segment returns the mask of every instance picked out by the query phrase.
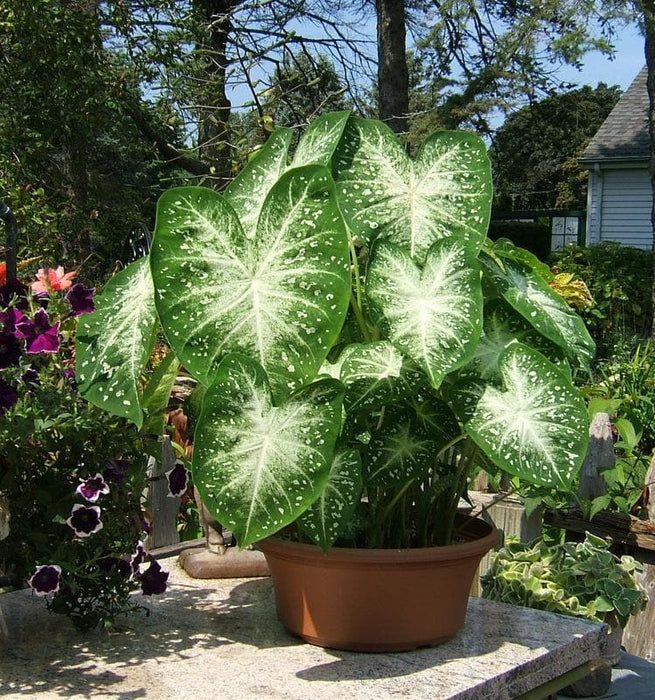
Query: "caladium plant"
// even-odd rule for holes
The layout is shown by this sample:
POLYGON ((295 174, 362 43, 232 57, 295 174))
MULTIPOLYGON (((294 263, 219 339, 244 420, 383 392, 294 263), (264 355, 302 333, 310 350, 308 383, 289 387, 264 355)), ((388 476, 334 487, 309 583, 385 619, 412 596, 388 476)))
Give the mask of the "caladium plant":
POLYGON ((222 194, 199 186, 170 189, 159 201, 151 255, 120 272, 97 301, 98 308, 78 334, 78 384, 85 397, 140 424, 147 413, 138 384, 159 323, 177 360, 196 378, 204 395, 194 437, 193 478, 207 508, 245 546, 290 526, 326 550, 335 542, 377 547, 430 546, 450 542, 457 505, 473 466, 492 464, 529 482, 568 488, 586 452, 588 421, 584 403, 571 380, 571 367, 588 367, 595 347, 581 320, 549 285, 550 271, 527 252, 506 241, 491 243, 486 237, 492 197, 490 167, 483 141, 471 134, 446 131, 430 136, 413 161, 385 124, 336 112, 314 120, 290 155, 291 131, 279 128, 222 194))

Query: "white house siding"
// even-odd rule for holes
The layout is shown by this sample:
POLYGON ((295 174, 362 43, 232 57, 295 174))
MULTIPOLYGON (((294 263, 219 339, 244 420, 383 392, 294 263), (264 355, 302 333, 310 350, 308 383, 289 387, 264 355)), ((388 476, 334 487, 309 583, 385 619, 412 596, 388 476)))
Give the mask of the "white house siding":
POLYGON ((643 167, 605 168, 590 171, 588 202, 588 241, 591 245, 607 241, 615 241, 627 246, 651 249, 653 244, 653 235, 651 222, 652 190, 648 169, 643 167))

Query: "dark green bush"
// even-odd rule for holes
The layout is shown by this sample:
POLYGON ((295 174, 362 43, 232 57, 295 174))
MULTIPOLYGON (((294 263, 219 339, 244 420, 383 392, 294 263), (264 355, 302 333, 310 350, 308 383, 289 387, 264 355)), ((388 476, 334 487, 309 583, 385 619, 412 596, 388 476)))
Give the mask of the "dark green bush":
POLYGON ((539 223, 516 221, 505 221, 497 220, 490 223, 488 235, 494 241, 500 238, 506 238, 510 240, 517 246, 522 247, 528 250, 543 262, 549 257, 551 246, 551 232, 549 226, 539 223))
POLYGON ((636 336, 643 338, 649 336, 652 319, 652 305, 651 296, 653 263, 652 252, 608 242, 591 247, 568 246, 564 251, 553 254, 550 262, 562 272, 569 272, 586 283, 595 301, 593 307, 580 311, 598 345, 598 357, 608 357, 616 344, 636 336))

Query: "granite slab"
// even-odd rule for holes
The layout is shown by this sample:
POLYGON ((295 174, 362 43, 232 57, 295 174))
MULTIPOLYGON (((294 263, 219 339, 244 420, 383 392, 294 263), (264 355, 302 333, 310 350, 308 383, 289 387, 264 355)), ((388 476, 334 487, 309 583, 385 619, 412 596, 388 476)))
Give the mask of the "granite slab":
POLYGON ((395 697, 509 700, 599 656, 605 644, 604 626, 582 620, 471 598, 465 628, 449 644, 397 654, 369 654, 327 650, 300 642, 285 631, 275 617, 271 579, 191 579, 172 559, 161 562, 171 573, 169 589, 163 596, 144 598, 144 614, 126 619, 120 630, 78 633, 65 618, 47 614, 42 601, 26 590, 0 596, 0 696, 7 699, 91 698, 98 700, 213 698, 243 700, 248 698, 381 700, 395 697))

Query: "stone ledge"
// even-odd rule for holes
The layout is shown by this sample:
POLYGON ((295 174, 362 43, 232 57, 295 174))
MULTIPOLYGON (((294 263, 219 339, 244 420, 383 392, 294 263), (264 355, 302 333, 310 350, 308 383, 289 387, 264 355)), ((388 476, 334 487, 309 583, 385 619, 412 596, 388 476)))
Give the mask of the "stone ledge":
POLYGON ((165 595, 143 601, 150 614, 128 619, 121 631, 80 634, 62 617, 47 614, 43 602, 25 590, 0 597, 7 634, 0 633, 0 675, 4 700, 63 698, 150 698, 157 700, 208 697, 239 700, 258 697, 306 700, 307 696, 319 699, 350 698, 377 700, 399 697, 509 700, 599 656, 605 639, 604 626, 577 619, 471 598, 465 629, 451 642, 438 647, 397 654, 364 654, 326 650, 299 642, 282 628, 275 616, 273 594, 270 579, 193 580, 172 559, 161 561, 171 573, 169 589, 165 595))

